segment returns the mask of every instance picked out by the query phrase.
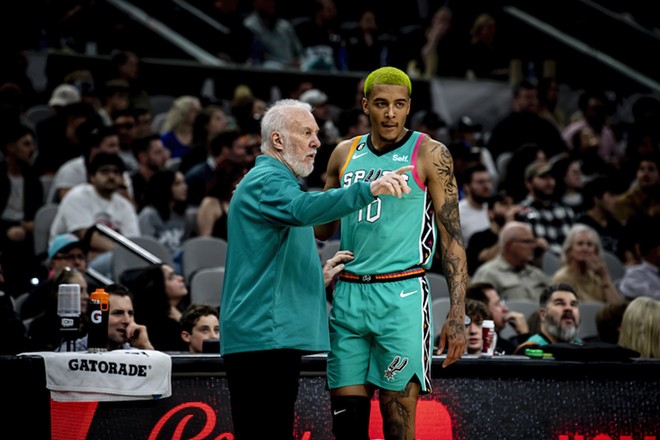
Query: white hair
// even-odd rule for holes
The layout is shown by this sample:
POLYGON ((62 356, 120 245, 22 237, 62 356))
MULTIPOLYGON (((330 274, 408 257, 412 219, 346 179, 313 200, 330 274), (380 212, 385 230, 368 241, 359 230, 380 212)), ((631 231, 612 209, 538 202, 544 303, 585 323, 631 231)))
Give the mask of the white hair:
POLYGON ((288 135, 288 130, 290 126, 290 120, 291 116, 290 109, 300 109, 305 110, 311 113, 312 109, 311 105, 305 102, 293 99, 283 99, 275 102, 265 113, 261 120, 261 138, 262 136, 261 152, 265 153, 273 148, 270 142, 270 135, 274 132, 279 132, 286 138, 288 135))

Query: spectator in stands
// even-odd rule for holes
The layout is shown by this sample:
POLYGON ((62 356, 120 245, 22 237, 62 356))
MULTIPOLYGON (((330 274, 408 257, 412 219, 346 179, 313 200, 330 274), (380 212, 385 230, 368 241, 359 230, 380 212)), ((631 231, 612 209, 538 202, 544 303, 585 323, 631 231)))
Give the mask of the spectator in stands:
POLYGON ((583 196, 582 192, 584 179, 581 170, 581 163, 578 157, 566 154, 557 156, 551 161, 552 173, 555 180, 555 198, 558 200, 571 207, 576 215, 581 214, 583 209, 583 196))
POLYGON ((489 318, 494 321, 495 330, 498 335, 495 349, 496 353, 512 354, 520 343, 525 340, 530 336, 529 329, 525 316, 519 312, 510 310, 502 299, 493 285, 488 283, 477 282, 469 284, 466 294, 466 299, 482 302, 486 307, 488 312, 489 318), (503 338, 500 334, 507 325, 511 325, 518 334, 510 339, 503 338))
POLYGON ((187 186, 182 173, 178 171, 160 170, 153 175, 148 184, 144 208, 140 211, 138 218, 141 235, 151 237, 155 239, 169 250, 175 264, 174 268, 177 273, 181 273, 181 257, 183 243, 191 236, 191 230, 187 227, 186 213, 187 205, 186 201, 187 195, 187 186))
POLYGON ((151 134, 137 138, 132 145, 133 154, 137 160, 138 166, 137 170, 129 174, 132 198, 138 212, 144 207, 147 188, 148 183, 154 174, 159 171, 164 169, 170 156, 169 150, 163 144, 159 135, 151 132, 151 134))
POLYGON ((0 150, 5 158, 0 163, 0 262, 5 270, 5 289, 7 294, 14 297, 30 289, 30 278, 37 276, 38 261, 34 253, 34 219, 37 211, 43 203, 43 186, 32 164, 36 151, 34 131, 22 124, 0 127, 0 150))
POLYGON ((100 271, 104 275, 112 279, 111 268, 111 252, 114 247, 114 242, 110 239, 92 229, 97 223, 101 223, 127 237, 140 235, 136 209, 129 200, 118 192, 123 181, 124 163, 117 154, 98 152, 91 161, 88 168, 89 183, 77 185, 68 192, 60 204, 50 229, 50 238, 65 232, 73 233, 82 238, 91 233, 88 258, 91 266, 100 271))
POLYGON ((54 177, 50 187, 50 191, 47 199, 49 203, 60 203, 67 192, 77 185, 88 182, 87 168, 92 159, 97 153, 102 151, 112 154, 120 154, 120 148, 119 140, 116 129, 111 126, 104 126, 88 121, 80 126, 78 130, 78 136, 80 140, 83 151, 81 155, 66 162, 60 167, 54 177))
POLYGON ((561 265, 557 272, 552 277, 552 283, 560 283, 572 285, 577 290, 579 301, 600 301, 610 303, 620 303, 623 299, 612 279, 603 256, 601 243, 596 231, 589 226, 579 223, 572 226, 567 235, 562 246, 561 265))
POLYGON ((629 303, 628 301, 623 301, 625 302, 613 303, 604 305, 596 314, 595 318, 598 337, 598 341, 611 344, 617 344, 619 338, 621 325, 624 313, 629 303))
POLYGON ((81 91, 74 85, 66 83, 59 84, 52 92, 48 104, 52 111, 53 114, 36 125, 37 137, 41 136, 42 131, 49 134, 52 133, 56 125, 60 125, 65 114, 65 107, 72 104, 81 102, 81 91))
POLYGON ((246 166, 228 159, 224 159, 218 164, 212 177, 207 187, 206 193, 199 206, 196 216, 197 234, 200 236, 213 236, 227 240, 227 215, 230 201, 238 184, 248 170, 246 166))
POLYGON ((211 140, 220 133, 228 129, 230 123, 224 110, 220 105, 210 104, 203 108, 197 116, 193 125, 193 145, 191 150, 183 156, 178 168, 184 175, 194 166, 205 161, 211 155, 210 146, 211 140))
POLYGON ((463 199, 459 201, 459 212, 461 220, 461 227, 463 236, 467 243, 475 232, 481 231, 489 228, 490 224, 488 216, 488 200, 493 194, 493 188, 492 179, 486 167, 482 163, 478 163, 467 168, 464 173, 463 181, 464 195, 463 199))
POLYGON ((153 113, 150 109, 138 107, 133 107, 132 109, 137 119, 137 133, 135 138, 137 138, 148 135, 152 133, 153 113))
POLYGON ((504 81, 509 80, 509 67, 510 61, 506 56, 499 45, 496 38, 497 32, 497 26, 495 18, 491 14, 485 13, 481 13, 475 18, 470 31, 470 43, 467 49, 466 65, 467 69, 466 76, 472 79, 490 79, 504 81))
POLYGON ((156 350, 165 351, 187 351, 188 347, 181 338, 181 328, 179 322, 183 311, 189 303, 189 293, 182 276, 176 273, 173 268, 166 264, 156 264, 129 273, 125 281, 130 290, 136 293, 134 300, 135 312, 135 319, 145 325, 150 331, 150 340, 156 350))
POLYGON ((138 111, 132 107, 128 107, 111 113, 112 125, 116 129, 119 140, 120 149, 119 154, 126 165, 128 172, 134 172, 138 167, 137 161, 131 148, 133 143, 140 135, 140 127, 138 117, 138 111))
POLYGON ((234 129, 229 129, 217 134, 210 142, 210 153, 206 160, 202 163, 194 165, 189 171, 185 173, 185 179, 188 186, 188 197, 187 201, 190 206, 199 206, 207 192, 209 183, 215 174, 215 170, 220 162, 228 160, 236 164, 242 164, 247 163, 250 155, 248 143, 252 139, 247 135, 241 135, 239 131, 234 129))
POLYGON ((98 111, 104 125, 109 126, 113 125, 113 114, 118 111, 123 110, 129 107, 129 93, 130 89, 127 81, 120 79, 111 79, 106 82, 101 89, 100 98, 101 96, 101 107, 98 111))
POLYGON ((544 346, 557 343, 564 343, 583 344, 577 336, 581 322, 578 295, 575 289, 567 284, 554 284, 545 288, 540 298, 539 316, 541 325, 539 332, 531 336, 528 340, 517 347, 516 354, 523 354, 524 349, 544 346))
POLYGON ((224 28, 224 31, 217 32, 214 39, 217 56, 221 59, 233 64, 244 65, 248 62, 252 43, 252 35, 250 31, 244 27, 242 13, 238 7, 240 2, 237 0, 224 0, 220 2, 201 2, 198 7, 202 8, 224 28))
POLYGON ((599 140, 596 136, 592 128, 588 126, 585 126, 575 132, 572 138, 572 150, 571 154, 577 158, 580 162, 584 181, 588 181, 593 179, 600 175, 611 176, 616 175, 618 179, 627 184, 630 183, 621 178, 617 167, 605 161, 599 154, 599 140))
POLYGON ((342 38, 338 33, 337 6, 334 0, 315 0, 311 2, 309 16, 297 23, 294 28, 297 35, 303 47, 303 55, 301 61, 301 68, 305 71, 336 71, 340 69, 339 62, 339 51, 342 44, 342 38))
POLYGON ((539 80, 538 87, 539 109, 539 115, 553 123, 560 131, 564 129, 566 125, 566 117, 563 111, 558 107, 558 103, 560 90, 558 80, 553 76, 546 76, 539 80))
POLYGON ((184 95, 175 99, 167 115, 163 126, 161 139, 166 148, 170 151, 172 158, 181 158, 189 152, 193 145, 193 128, 194 122, 202 107, 199 98, 189 95, 184 95))
POLYGON ((499 254, 499 235, 506 222, 513 220, 517 212, 521 209, 519 205, 512 205, 511 198, 501 193, 490 196, 487 202, 487 213, 489 222, 489 226, 485 229, 473 233, 468 242, 466 250, 468 265, 468 270, 470 277, 474 274, 478 267, 484 263, 493 259, 499 254))
POLYGON ((636 216, 648 213, 650 208, 657 206, 660 201, 658 198, 658 190, 660 187, 660 154, 648 154, 640 157, 638 162, 635 180, 628 190, 619 196, 615 204, 614 213, 617 219, 624 224, 636 216))
POLYGON ((219 328, 219 312, 218 308, 207 304, 198 304, 194 303, 189 305, 184 311, 180 319, 181 329, 181 337, 188 346, 189 353, 204 353, 203 344, 206 339, 219 339, 220 335, 219 328))
POLYGON ((592 129, 599 141, 598 143, 599 147, 598 154, 606 163, 613 165, 618 165, 622 152, 615 134, 608 124, 608 119, 614 111, 613 104, 604 92, 600 90, 586 90, 581 95, 579 99, 578 106, 581 113, 580 117, 575 121, 571 123, 562 130, 561 134, 566 144, 571 146, 574 133, 587 126, 592 129))
POLYGON ((466 298, 465 303, 465 312, 466 318, 469 318, 469 324, 467 323, 468 319, 466 319, 466 328, 467 354, 474 355, 482 355, 483 343, 482 324, 485 319, 491 319, 487 308, 485 304, 479 301, 466 298))
POLYGON ((491 132, 487 145, 495 161, 503 152, 514 152, 523 145, 529 143, 539 144, 548 159, 560 153, 565 152, 569 149, 556 126, 538 114, 538 90, 536 84, 525 79, 514 86, 510 113, 497 121, 491 132))
POLYGON ((48 274, 46 279, 42 281, 29 291, 28 297, 24 301, 20 310, 20 315, 22 319, 27 319, 32 318, 42 313, 46 310, 47 301, 51 288, 51 284, 50 279, 58 272, 66 267, 70 267, 85 273, 87 268, 87 246, 86 242, 75 235, 68 233, 64 233, 53 238, 48 248, 47 262, 48 266, 48 274))
POLYGON ((347 31, 344 37, 347 60, 345 65, 340 61, 339 69, 356 72, 369 72, 378 68, 387 63, 386 55, 388 47, 388 43, 385 36, 380 27, 377 12, 373 7, 363 5, 358 13, 357 25, 354 29, 347 31))
POLYGON ((338 141, 339 133, 332 116, 331 108, 327 94, 318 89, 314 88, 307 91, 301 95, 300 100, 309 104, 312 106, 312 112, 320 129, 318 136, 322 146, 317 151, 315 159, 316 166, 315 169, 305 180, 307 187, 312 187, 323 188, 325 185, 325 172, 329 158, 334 148, 338 141))
POLYGON ((230 112, 236 124, 239 131, 244 134, 258 134, 260 131, 260 121, 266 109, 267 105, 264 100, 254 95, 250 87, 243 84, 236 86, 234 91, 234 95, 230 103, 230 112))
POLYGON ((129 106, 132 108, 141 108, 151 110, 151 106, 148 93, 145 91, 140 74, 141 59, 136 52, 129 50, 118 50, 111 53, 112 79, 120 79, 127 82, 129 89, 129 106))
POLYGON ((281 16, 277 0, 253 0, 253 10, 243 21, 244 26, 253 33, 252 51, 250 57, 250 64, 276 69, 289 68, 299 69, 303 51, 303 47, 293 26, 290 21, 281 16))
POLYGON ((575 221, 575 214, 572 208, 564 203, 554 199, 555 180, 552 174, 551 164, 547 162, 535 162, 528 166, 525 171, 526 186, 528 191, 528 197, 520 203, 522 210, 517 214, 516 219, 531 224, 535 237, 544 239, 547 244, 547 250, 557 255, 561 255, 561 249, 568 231, 575 221))
POLYGON ((461 144, 472 153, 479 156, 479 162, 486 166, 494 182, 499 183, 500 172, 497 167, 490 152, 483 144, 483 125, 466 115, 462 115, 458 120, 449 134, 452 143, 461 144))
MULTIPOLYGON (((125 286, 120 284, 112 284, 104 287, 104 289, 109 295, 108 328, 108 333, 107 348, 109 351, 118 349, 127 350, 132 349, 153 350, 154 348, 150 341, 147 329, 147 326, 136 323, 134 315, 133 300, 133 295, 129 289, 125 286)), ((88 335, 85 335, 80 338, 76 339, 73 345, 75 351, 88 351, 88 335)), ((66 351, 66 345, 62 344, 57 351, 66 351)))
POLYGON ((539 268, 531 264, 537 244, 537 240, 532 231, 531 226, 525 223, 516 221, 510 221, 505 224, 500 233, 500 255, 480 266, 471 279, 472 282, 486 282, 492 284, 504 299, 524 298, 536 300, 541 295, 542 291, 549 283, 547 275, 539 268))
POLYGON ((547 161, 547 157, 540 145, 533 143, 528 143, 517 148, 506 162, 504 168, 500 170, 500 176, 498 188, 512 198, 513 203, 519 203, 527 197, 529 191, 526 187, 525 170, 531 164, 537 161, 547 161))
MULTIPOLYGON (((62 105, 62 109, 53 116, 38 123, 36 127, 36 137, 38 148, 38 154, 35 160, 35 167, 39 175, 54 175, 61 165, 68 160, 79 156, 83 152, 77 134, 78 127, 87 120, 95 120, 100 122, 100 118, 97 112, 90 104, 81 102, 79 96, 77 96, 78 101, 62 105)), ((56 95, 50 102, 63 103, 68 102, 56 95)))
POLYGON ((78 334, 85 334, 88 324, 87 313, 87 307, 89 299, 88 286, 84 273, 77 269, 69 267, 64 267, 55 274, 49 281, 50 287, 47 300, 46 307, 43 313, 34 318, 29 324, 28 333, 35 350, 42 351, 52 351, 57 349, 62 344, 62 335, 60 331, 60 321, 57 313, 58 309, 58 293, 60 284, 78 284, 80 287, 80 307, 81 313, 80 326, 78 330, 78 334))
POLYGON ((642 260, 637 264, 628 267, 623 277, 620 281, 619 288, 621 292, 626 298, 631 299, 642 296, 647 296, 660 299, 660 235, 658 232, 660 229, 660 217, 656 216, 639 223, 640 232, 639 249, 642 260))
POLYGON ((599 237, 604 251, 607 251, 617 256, 622 262, 626 260, 623 253, 624 247, 620 243, 625 239, 624 232, 624 227, 613 215, 616 198, 620 191, 620 187, 613 176, 599 176, 585 184, 582 191, 585 210, 583 214, 577 217, 576 222, 587 225, 594 229, 599 237))
POLYGON ((636 351, 640 353, 641 358, 650 359, 660 359, 660 301, 656 299, 648 297, 638 297, 631 301, 625 310, 621 324, 620 334, 618 344, 622 346, 636 351))
POLYGON ((395 64, 400 65, 414 76, 429 79, 437 76, 446 77, 464 77, 465 73, 464 58, 464 47, 461 43, 461 39, 453 25, 453 11, 447 6, 443 5, 436 9, 430 17, 430 21, 409 34, 404 27, 404 33, 399 33, 393 55, 395 64), (421 48, 417 51, 410 48, 421 48), (453 60, 445 63, 444 60, 453 60))

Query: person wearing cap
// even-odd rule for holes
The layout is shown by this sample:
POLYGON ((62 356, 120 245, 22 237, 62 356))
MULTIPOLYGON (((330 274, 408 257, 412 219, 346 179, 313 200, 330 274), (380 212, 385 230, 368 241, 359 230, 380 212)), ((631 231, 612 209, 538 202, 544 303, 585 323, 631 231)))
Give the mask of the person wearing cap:
POLYGON ((81 94, 79 90, 73 85, 69 84, 61 84, 54 89, 48 102, 48 105, 52 107, 64 107, 70 104, 76 103, 81 101, 81 94))
POLYGON ((0 141, 0 150, 4 157, 0 162, 0 260, 6 271, 5 291, 10 295, 17 296, 28 290, 30 286, 29 280, 34 276, 39 262, 34 252, 34 218, 43 201, 43 189, 40 179, 31 164, 37 150, 33 131, 25 125, 6 122, 0 141))
MULTIPOLYGON (((88 167, 89 182, 77 185, 67 192, 59 206, 50 230, 50 238, 65 232, 73 233, 80 238, 85 237, 89 229, 98 223, 104 224, 119 233, 127 237, 140 235, 136 209, 132 202, 119 193, 123 180, 124 164, 118 154, 99 152, 92 159, 88 167)), ((90 265, 112 279, 109 256, 108 252, 112 251, 114 244, 112 240, 98 233, 93 233, 90 239, 89 255, 90 265), (100 256, 105 253, 105 257, 100 256)))
POLYGON ((564 203, 554 199, 555 180, 553 176, 551 163, 544 161, 536 161, 525 168, 525 182, 528 192, 528 197, 519 204, 523 208, 516 216, 517 220, 529 223, 532 227, 536 237, 544 239, 547 243, 549 251, 559 256, 565 239, 571 226, 575 223, 575 214, 572 208, 564 203))
POLYGON ((47 256, 48 276, 32 289, 23 303, 20 312, 22 319, 28 319, 37 316, 45 310, 48 293, 51 287, 48 281, 55 273, 66 267, 70 267, 85 272, 87 268, 87 244, 77 236, 71 233, 64 233, 56 236, 50 241, 47 256))

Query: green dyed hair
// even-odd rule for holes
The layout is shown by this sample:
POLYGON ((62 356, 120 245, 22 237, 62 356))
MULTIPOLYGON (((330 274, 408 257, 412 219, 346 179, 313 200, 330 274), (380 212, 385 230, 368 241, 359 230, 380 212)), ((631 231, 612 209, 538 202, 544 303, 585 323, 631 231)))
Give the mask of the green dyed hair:
POLYGON ((412 86, 411 81, 408 75, 400 69, 393 67, 382 67, 370 73, 365 80, 364 89, 364 97, 369 97, 374 85, 380 84, 391 85, 399 85, 407 87, 409 96, 412 92, 412 86))

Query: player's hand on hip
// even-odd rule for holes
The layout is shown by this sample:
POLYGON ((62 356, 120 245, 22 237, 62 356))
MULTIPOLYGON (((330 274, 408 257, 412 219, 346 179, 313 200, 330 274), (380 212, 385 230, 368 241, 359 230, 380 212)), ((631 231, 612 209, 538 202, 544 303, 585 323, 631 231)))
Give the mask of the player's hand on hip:
POLYGON ((403 194, 407 194, 410 193, 410 188, 404 175, 406 172, 410 171, 415 167, 408 165, 391 172, 386 172, 379 178, 372 182, 371 181, 370 187, 372 195, 376 196, 381 195, 392 195, 401 198, 403 194))

